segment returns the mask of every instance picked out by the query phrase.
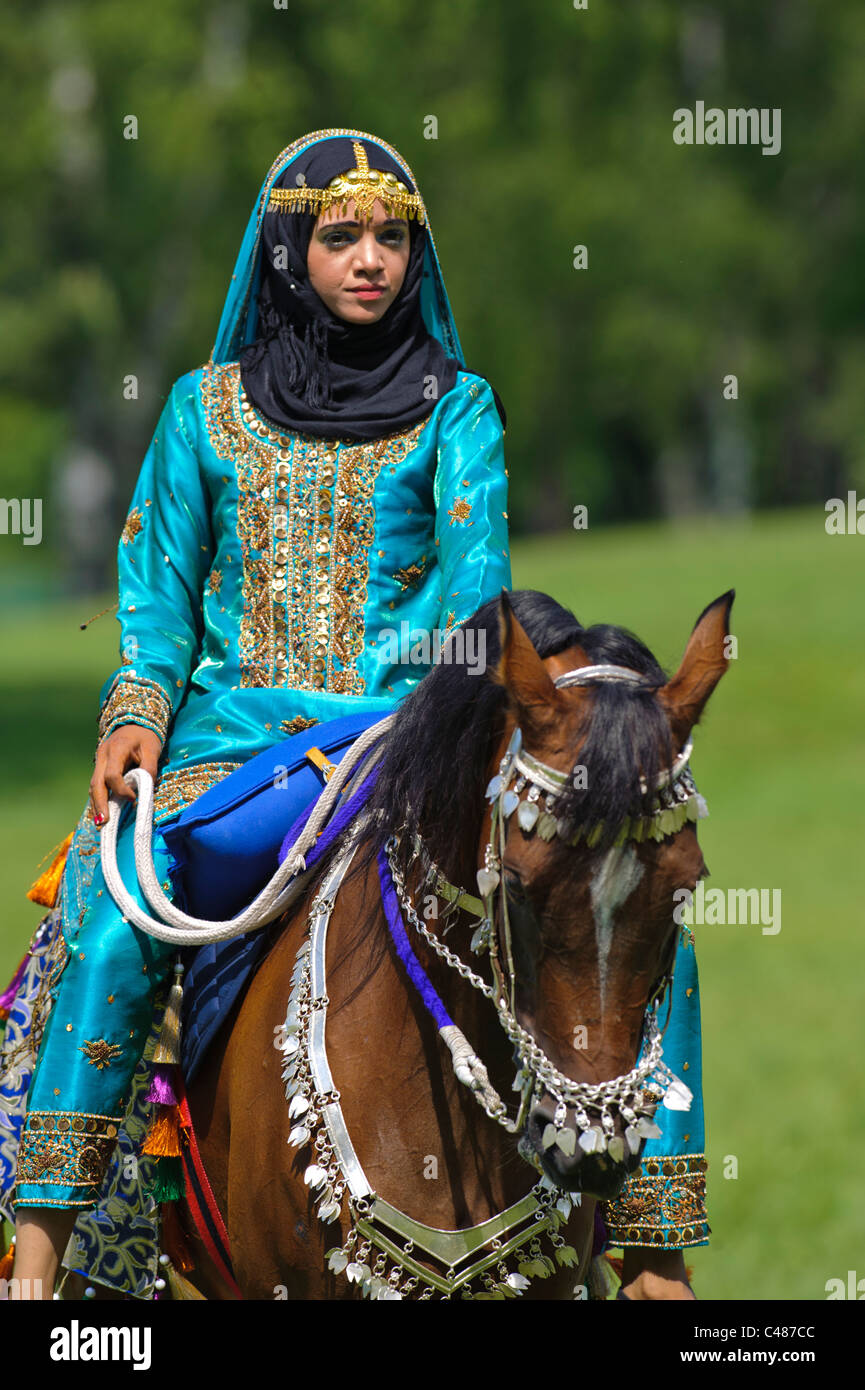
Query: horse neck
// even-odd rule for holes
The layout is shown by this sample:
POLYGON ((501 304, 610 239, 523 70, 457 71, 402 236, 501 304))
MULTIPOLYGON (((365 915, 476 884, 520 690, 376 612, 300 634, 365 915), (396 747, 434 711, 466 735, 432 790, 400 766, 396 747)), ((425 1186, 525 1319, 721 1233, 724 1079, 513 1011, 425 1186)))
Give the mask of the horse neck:
MULTIPOLYGON (((390 938, 381 902, 377 863, 374 858, 345 882, 336 900, 328 941, 328 1049, 335 1083, 342 1094, 345 1119, 372 1187, 382 1196, 425 1221, 445 1229, 481 1221, 525 1195, 532 1184, 533 1175, 516 1153, 515 1138, 485 1114, 466 1087, 456 1080, 449 1052, 390 938), (435 1160, 435 1183, 417 1155, 435 1160)), ((402 913, 413 954, 454 1023, 482 1059, 500 1096, 512 1103, 514 1069, 510 1047, 489 1001, 446 965, 402 913)), ((461 912, 445 939, 449 948, 481 975, 488 973, 469 949, 477 921, 461 912)), ((420 920, 424 922, 424 897, 410 894, 420 920)))
MULTIPOLYGON (((455 1024, 472 1044, 492 1075, 510 1090, 514 1074, 513 1049, 498 1021, 494 1007, 481 991, 471 986, 418 931, 406 923, 411 945, 426 975, 455 1024)), ((466 909, 447 912, 448 903, 434 893, 431 885, 418 885, 416 876, 412 898, 417 915, 435 940, 446 946, 476 975, 492 985, 488 957, 475 955, 471 949, 472 938, 479 924, 478 916, 466 909)), ((477 898, 476 871, 483 861, 483 850, 490 837, 491 808, 485 804, 456 826, 448 851, 436 865, 445 880, 452 886, 477 898)), ((513 720, 508 720, 495 745, 488 771, 487 782, 499 765, 513 730, 513 720)), ((420 841, 425 841, 422 824, 419 828, 420 841)))

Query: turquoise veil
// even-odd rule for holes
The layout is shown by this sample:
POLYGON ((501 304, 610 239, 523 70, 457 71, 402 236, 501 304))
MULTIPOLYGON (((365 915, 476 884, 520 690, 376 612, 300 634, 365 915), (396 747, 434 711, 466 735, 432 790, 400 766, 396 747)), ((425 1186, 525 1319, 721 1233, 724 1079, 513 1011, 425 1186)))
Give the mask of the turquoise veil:
MULTIPOLYGON (((242 348, 255 339, 257 320, 257 299, 260 277, 259 247, 262 221, 272 186, 294 160, 311 146, 329 139, 344 137, 359 137, 376 144, 403 168, 420 195, 417 181, 407 163, 391 145, 367 132, 353 129, 334 128, 305 134, 280 152, 264 180, 248 223, 237 259, 210 360, 217 364, 236 360, 242 348)), ((446 354, 464 364, 463 354, 446 290, 425 205, 424 214, 427 233, 420 298, 422 315, 428 331, 440 341, 446 354)))

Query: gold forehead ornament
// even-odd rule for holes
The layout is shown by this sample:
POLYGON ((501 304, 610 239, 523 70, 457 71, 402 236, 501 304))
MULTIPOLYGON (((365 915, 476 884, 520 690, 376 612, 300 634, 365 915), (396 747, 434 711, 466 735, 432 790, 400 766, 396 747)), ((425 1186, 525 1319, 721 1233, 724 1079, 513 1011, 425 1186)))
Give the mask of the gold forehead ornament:
POLYGON ((425 223, 425 208, 419 193, 410 193, 406 185, 392 173, 370 169, 366 150, 360 142, 355 140, 353 146, 357 167, 334 177, 325 189, 315 189, 301 183, 295 188, 271 188, 267 212, 312 212, 319 214, 335 206, 344 212, 348 203, 354 200, 358 218, 370 217, 375 200, 380 200, 390 215, 417 219, 420 224, 425 223))

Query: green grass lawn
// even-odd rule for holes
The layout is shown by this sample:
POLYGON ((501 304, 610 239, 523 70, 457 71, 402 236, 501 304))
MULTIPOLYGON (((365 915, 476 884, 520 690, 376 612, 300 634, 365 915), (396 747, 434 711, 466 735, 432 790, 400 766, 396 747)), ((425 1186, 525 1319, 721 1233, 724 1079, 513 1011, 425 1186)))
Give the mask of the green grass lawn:
MULTIPOLYGON (((689 1255, 700 1297, 727 1299, 823 1299, 825 1282, 855 1269, 865 1277, 865 1202, 862 1191, 863 1104, 859 1062, 865 1049, 861 980, 862 791, 865 772, 861 719, 865 701, 865 619, 861 578, 865 540, 825 535, 823 512, 811 510, 758 518, 577 532, 519 542, 514 548, 514 583, 550 592, 586 623, 610 621, 632 628, 670 670, 675 669, 695 620, 708 603, 731 586, 738 590, 732 624, 739 650, 697 731, 692 767, 712 814, 700 829, 713 887, 781 889, 782 930, 765 936, 756 924, 696 928, 702 997, 711 1245, 689 1255), (728 1155, 737 1158, 738 1177, 725 1179, 728 1155)), ((0 801, 0 890, 5 909, 0 938, 0 974, 8 978, 41 914, 24 896, 45 854, 72 829, 87 799, 99 687, 117 661, 117 625, 110 614, 81 633, 77 625, 112 598, 36 606, 5 602, 0 627, 0 686, 4 771, 0 801)))

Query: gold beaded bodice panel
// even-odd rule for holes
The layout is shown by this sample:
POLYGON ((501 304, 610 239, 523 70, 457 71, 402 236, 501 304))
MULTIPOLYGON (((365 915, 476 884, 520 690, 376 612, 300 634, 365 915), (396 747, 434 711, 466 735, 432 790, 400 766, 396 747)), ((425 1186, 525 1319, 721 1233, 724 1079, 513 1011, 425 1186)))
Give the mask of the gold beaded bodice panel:
MULTIPOLYGON (((211 446, 221 462, 233 464, 237 481, 237 534, 242 552, 242 612, 239 625, 240 686, 245 687, 287 687, 355 695, 365 692, 357 662, 364 648, 364 612, 369 574, 369 552, 375 536, 374 485, 384 465, 395 466, 416 446, 428 419, 394 435, 370 442, 347 442, 278 431, 253 408, 242 387, 239 365, 235 362, 205 367, 201 382, 202 403, 211 446)), ((220 593, 222 573, 210 586, 209 593, 220 593)))

